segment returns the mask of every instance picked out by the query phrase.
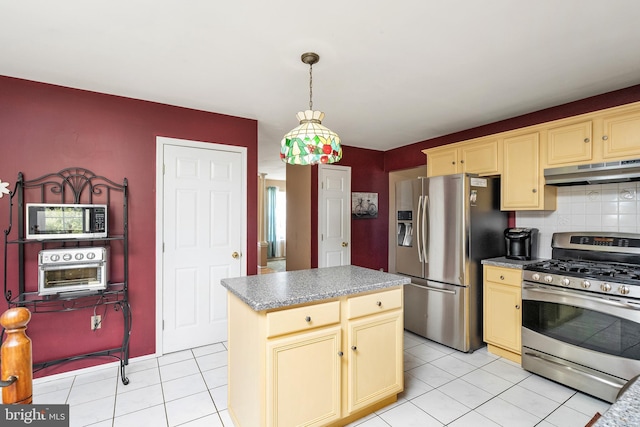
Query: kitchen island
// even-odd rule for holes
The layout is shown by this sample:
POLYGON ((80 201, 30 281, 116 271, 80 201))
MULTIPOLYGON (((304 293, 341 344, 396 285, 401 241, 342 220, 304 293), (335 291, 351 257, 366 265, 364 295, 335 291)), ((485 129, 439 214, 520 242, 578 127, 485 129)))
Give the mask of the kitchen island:
POLYGON ((228 409, 236 427, 281 426, 341 426, 396 401, 403 387, 403 285, 410 282, 409 278, 354 266, 340 266, 226 279, 220 281, 228 291, 228 347, 229 351, 228 376, 228 409))

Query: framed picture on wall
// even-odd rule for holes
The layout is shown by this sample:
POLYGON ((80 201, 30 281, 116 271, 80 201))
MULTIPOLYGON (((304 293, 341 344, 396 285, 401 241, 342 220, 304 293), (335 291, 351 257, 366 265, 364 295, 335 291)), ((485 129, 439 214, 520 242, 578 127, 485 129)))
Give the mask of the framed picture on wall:
POLYGON ((378 214, 378 193, 352 192, 352 219, 366 219, 377 218, 378 214))

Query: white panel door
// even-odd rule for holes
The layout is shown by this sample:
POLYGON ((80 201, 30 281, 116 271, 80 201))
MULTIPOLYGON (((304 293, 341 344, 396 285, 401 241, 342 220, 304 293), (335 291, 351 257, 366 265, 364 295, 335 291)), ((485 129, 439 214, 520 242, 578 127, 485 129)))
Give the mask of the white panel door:
POLYGON ((163 210, 163 273, 162 307, 163 315, 162 352, 167 353, 227 340, 227 326, 226 289, 220 285, 220 279, 242 275, 243 227, 243 167, 242 154, 238 152, 171 145, 164 145, 163 210))
POLYGON ((325 267, 349 265, 351 261, 350 251, 351 199, 351 171, 350 167, 327 165, 320 165, 318 171, 319 193, 319 234, 318 267, 325 267))

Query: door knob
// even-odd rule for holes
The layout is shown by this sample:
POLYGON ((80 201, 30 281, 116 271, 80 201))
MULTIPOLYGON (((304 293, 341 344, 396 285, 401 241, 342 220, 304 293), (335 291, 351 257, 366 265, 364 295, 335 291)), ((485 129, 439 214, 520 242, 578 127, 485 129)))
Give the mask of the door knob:
POLYGON ((342 242, 342 247, 347 247, 348 246, 348 242, 342 242))
POLYGON ((240 256, 241 255, 237 252, 233 252, 231 256, 232 256, 233 259, 238 259, 240 256))

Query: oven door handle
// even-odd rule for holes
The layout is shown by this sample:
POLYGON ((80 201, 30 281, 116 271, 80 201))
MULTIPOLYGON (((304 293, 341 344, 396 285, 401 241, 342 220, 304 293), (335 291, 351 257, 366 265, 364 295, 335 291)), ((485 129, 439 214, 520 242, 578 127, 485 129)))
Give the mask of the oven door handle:
POLYGON ((611 387, 620 388, 622 384, 614 382, 600 376, 596 376, 584 370, 580 369, 577 365, 573 364, 569 367, 566 363, 562 363, 547 357, 530 352, 525 351, 525 355, 529 357, 537 359, 546 363, 550 363, 563 370, 570 371, 577 374, 584 376, 592 380, 596 380, 600 383, 603 383, 611 387))
MULTIPOLYGON (((524 283, 523 286, 523 291, 528 292, 533 292, 537 293, 563 297, 569 299, 578 298, 582 301, 586 301, 597 304, 606 304, 615 307, 640 311, 640 304, 627 301, 624 302, 602 298, 594 297, 587 295, 582 294, 584 293, 568 295, 566 291, 559 291, 528 284, 524 283)), ((527 299, 523 293, 522 298, 523 300, 527 299)))
POLYGON ((95 263, 75 264, 46 265, 39 265, 40 270, 45 271, 52 271, 69 269, 74 268, 72 269, 93 268, 101 268, 104 262, 99 262, 95 263))

